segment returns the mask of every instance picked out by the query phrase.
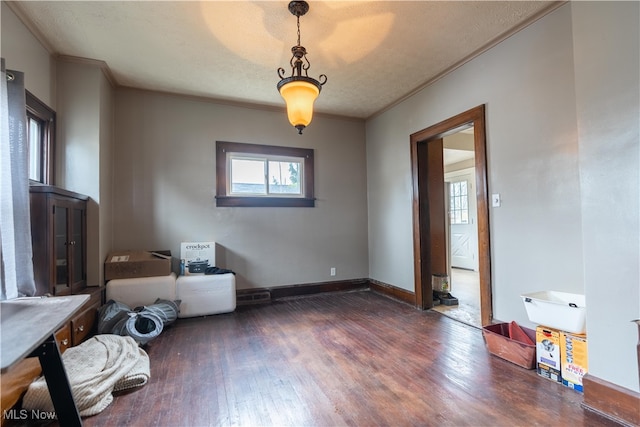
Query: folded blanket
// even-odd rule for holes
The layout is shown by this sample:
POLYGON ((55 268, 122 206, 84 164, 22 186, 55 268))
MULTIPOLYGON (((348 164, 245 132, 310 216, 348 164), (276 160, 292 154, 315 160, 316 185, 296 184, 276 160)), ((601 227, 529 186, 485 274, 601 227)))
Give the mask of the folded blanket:
MULTIPOLYGON (((97 414, 106 408, 113 400, 112 392, 145 385, 150 375, 148 354, 138 346, 134 339, 128 336, 106 335, 97 335, 81 344, 66 350, 62 358, 76 404, 81 416, 89 416, 97 414)), ((23 408, 29 410, 54 411, 53 406, 44 377, 40 377, 30 385, 23 399, 23 408)))

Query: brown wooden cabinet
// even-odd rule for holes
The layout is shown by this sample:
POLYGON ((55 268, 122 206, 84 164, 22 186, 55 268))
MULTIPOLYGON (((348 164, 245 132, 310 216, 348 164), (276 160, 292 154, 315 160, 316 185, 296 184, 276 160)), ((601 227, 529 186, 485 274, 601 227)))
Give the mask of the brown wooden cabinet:
POLYGON ((52 186, 42 185, 31 185, 30 190, 31 224, 33 251, 34 277, 38 295, 50 294, 56 296, 75 293, 86 287, 86 214, 88 197, 83 195, 52 186))
POLYGON ((70 346, 77 345, 93 333, 95 328, 98 310, 104 300, 104 287, 87 287, 86 272, 87 222, 86 217, 88 196, 47 185, 31 185, 30 190, 30 205, 34 276, 36 287, 36 295, 46 295, 59 296, 75 294, 88 294, 90 298, 76 315, 55 334, 61 351, 70 346))

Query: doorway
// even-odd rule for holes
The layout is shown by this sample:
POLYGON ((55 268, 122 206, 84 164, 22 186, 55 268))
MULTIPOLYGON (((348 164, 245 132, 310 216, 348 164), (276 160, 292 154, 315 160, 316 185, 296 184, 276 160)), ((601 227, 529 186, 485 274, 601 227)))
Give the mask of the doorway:
MULTIPOLYGON (((452 261, 451 256, 447 253, 450 239, 447 223, 448 208, 445 204, 449 195, 445 194, 444 175, 444 138, 466 129, 473 128, 473 132, 475 196, 475 210, 477 229, 477 274, 479 282, 480 306, 480 319, 482 327, 492 322, 492 302, 491 291, 488 200, 485 125, 485 107, 481 105, 430 127, 415 133, 410 136, 413 191, 413 216, 414 268, 416 303, 420 309, 429 309, 433 307, 432 276, 436 274, 449 273, 452 261)), ((456 284, 452 279, 452 288, 456 284)))

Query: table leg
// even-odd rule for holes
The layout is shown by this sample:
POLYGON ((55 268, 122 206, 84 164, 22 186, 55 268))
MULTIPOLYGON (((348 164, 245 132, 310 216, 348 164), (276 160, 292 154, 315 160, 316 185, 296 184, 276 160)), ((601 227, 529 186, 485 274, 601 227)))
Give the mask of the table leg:
POLYGON ((56 413, 59 422, 61 426, 82 426, 82 421, 75 403, 61 357, 57 343, 53 334, 48 339, 39 346, 31 355, 39 357, 43 372, 56 413))

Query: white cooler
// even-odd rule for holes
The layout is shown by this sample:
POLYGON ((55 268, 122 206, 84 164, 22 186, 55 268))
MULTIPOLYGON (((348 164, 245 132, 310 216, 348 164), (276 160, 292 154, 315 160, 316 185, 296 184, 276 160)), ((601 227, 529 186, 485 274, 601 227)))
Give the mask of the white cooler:
POLYGON ((153 304, 158 298, 172 300, 176 300, 176 275, 172 273, 166 276, 158 276, 137 278, 115 279, 108 281, 106 285, 106 297, 107 301, 111 299, 125 304, 132 308, 140 306, 153 304))
POLYGON ((226 313, 234 311, 236 307, 235 275, 231 273, 225 274, 202 275, 180 276, 176 281, 176 299, 181 300, 179 317, 181 318, 226 313))

